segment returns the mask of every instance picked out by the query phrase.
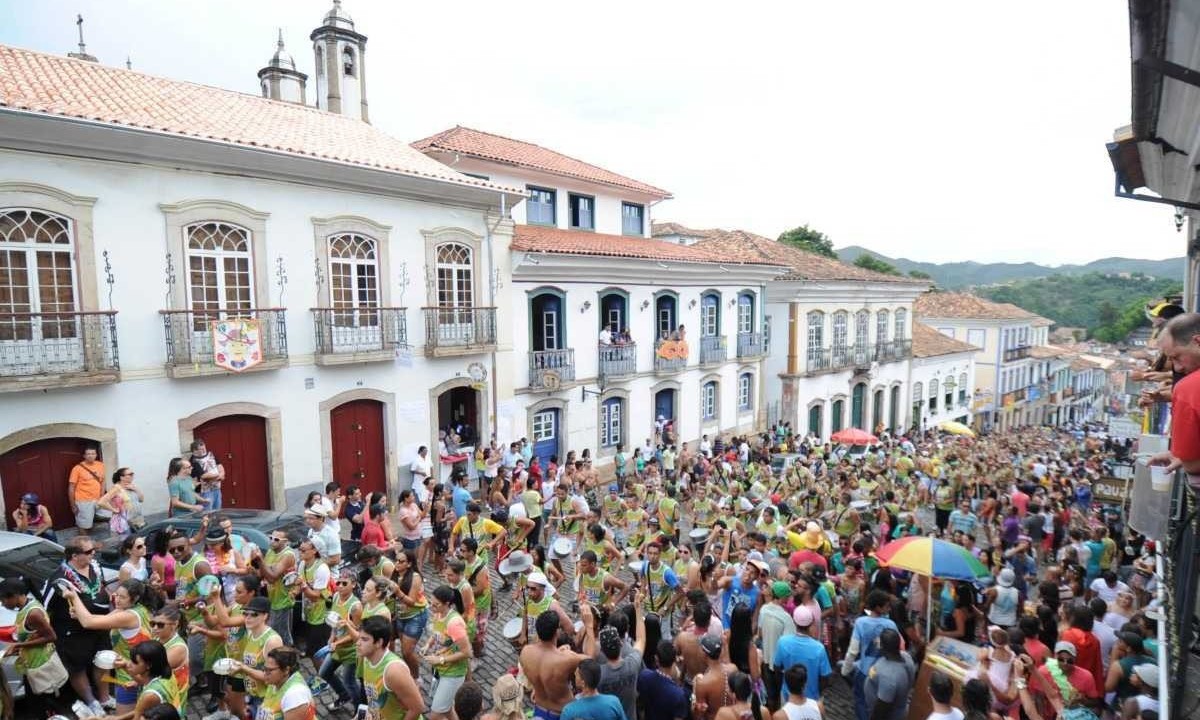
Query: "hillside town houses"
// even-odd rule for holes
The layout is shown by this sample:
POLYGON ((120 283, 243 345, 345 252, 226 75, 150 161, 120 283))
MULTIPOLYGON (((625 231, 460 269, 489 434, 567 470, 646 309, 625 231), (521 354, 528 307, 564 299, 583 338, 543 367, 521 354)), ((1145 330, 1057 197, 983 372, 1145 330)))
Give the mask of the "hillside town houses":
MULTIPOLYGON (((281 41, 259 76, 262 98, 80 59, 0 45, 0 411, 0 482, 8 509, 26 492, 38 492, 57 522, 72 516, 58 487, 87 445, 97 445, 106 467, 130 466, 156 478, 168 459, 201 438, 227 467, 226 506, 283 509, 330 478, 396 496, 420 447, 432 448, 434 466, 494 439, 503 444, 526 437, 542 460, 587 448, 603 472, 618 448, 753 433, 780 423, 826 440, 845 427, 896 433, 955 420, 985 430, 1100 418, 1106 369, 1087 355, 1047 343, 1048 319, 961 293, 933 292, 927 281, 865 270, 742 230, 696 229, 655 220, 671 192, 529 142, 458 126, 410 144, 383 134, 369 123, 365 36, 338 2, 312 33, 313 74, 302 72, 281 41), (462 442, 447 448, 447 430, 462 442)), ((165 507, 163 483, 144 483, 147 507, 165 507)))

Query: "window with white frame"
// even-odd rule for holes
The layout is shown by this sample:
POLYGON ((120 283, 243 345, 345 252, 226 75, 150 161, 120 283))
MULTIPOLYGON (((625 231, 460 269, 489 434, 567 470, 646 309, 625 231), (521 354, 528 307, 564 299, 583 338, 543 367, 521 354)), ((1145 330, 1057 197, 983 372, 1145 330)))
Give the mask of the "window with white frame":
POLYGON ((380 306, 377 242, 372 238, 354 233, 347 233, 328 237, 330 302, 333 309, 340 311, 334 313, 334 323, 338 325, 378 325, 378 313, 374 311, 380 306))
POLYGON ((78 310, 73 261, 75 247, 70 219, 34 209, 10 208, 0 210, 0 312, 12 315, 0 322, 0 341, 13 341, 76 337, 76 326, 73 318, 42 317, 36 322, 26 314, 55 313, 70 313, 78 310))
POLYGON ((474 306, 473 261, 473 253, 471 248, 461 243, 445 243, 436 248, 436 286, 438 306, 443 308, 456 307, 470 307, 474 306))
POLYGON ((622 232, 626 235, 640 236, 644 235, 644 219, 645 209, 643 205, 624 202, 622 204, 622 232))
POLYGON ((196 315, 197 330, 203 330, 211 320, 253 309, 254 292, 253 283, 253 260, 249 231, 242 227, 222 222, 205 222, 186 226, 187 243, 188 287, 191 309, 196 315))
POLYGON ((737 318, 738 328, 738 333, 747 334, 754 332, 754 295, 751 293, 741 293, 738 297, 738 302, 737 306, 738 312, 737 318))
POLYGON ((982 329, 968 329, 967 334, 967 342, 981 350, 986 350, 986 330, 982 329))
POLYGON ((894 341, 900 341, 907 338, 907 310, 903 308, 895 310, 894 319, 894 341))
POLYGON ((938 381, 932 378, 929 382, 929 408, 931 413, 937 412, 938 406, 938 381))
POLYGON ((528 186, 529 197, 526 203, 526 220, 528 224, 548 225, 552 226, 556 224, 556 191, 552 189, 528 186))
POLYGON ((843 350, 847 347, 848 341, 848 313, 845 311, 839 311, 834 313, 832 321, 832 345, 835 350, 843 350))
POLYGON ((876 314, 876 343, 881 346, 888 341, 888 336, 890 320, 889 310, 881 309, 876 314))
POLYGON ((753 405, 753 377, 751 373, 743 373, 739 375, 738 384, 738 409, 743 412, 751 410, 753 405))
POLYGON ((570 224, 571 228, 591 230, 594 229, 594 199, 589 196, 573 194, 569 194, 570 224))
POLYGON ((765 315, 763 323, 763 349, 764 355, 770 356, 771 342, 771 315, 765 315))
POLYGON ((923 384, 919 382, 913 384, 913 403, 922 403, 924 399, 923 390, 923 384))
POLYGON ((717 399, 718 385, 716 381, 708 381, 701 386, 701 415, 703 420, 715 420, 717 411, 717 399))
POLYGON ((536 443, 543 441, 555 439, 555 410, 550 410, 536 413, 532 416, 531 426, 532 442, 536 443))
POLYGON ((810 361, 820 358, 823 348, 824 313, 817 311, 812 311, 807 314, 807 356, 810 361))
POLYGON ((600 433, 600 446, 605 447, 611 447, 622 443, 622 428, 623 400, 619 398, 611 398, 601 402, 600 433))
POLYGON ((713 293, 707 293, 701 296, 701 308, 700 317, 701 333, 702 337, 716 337, 719 333, 720 295, 713 293))
POLYGON ((861 310, 856 313, 855 320, 855 347, 860 349, 865 347, 869 344, 870 324, 870 313, 866 310, 861 310))

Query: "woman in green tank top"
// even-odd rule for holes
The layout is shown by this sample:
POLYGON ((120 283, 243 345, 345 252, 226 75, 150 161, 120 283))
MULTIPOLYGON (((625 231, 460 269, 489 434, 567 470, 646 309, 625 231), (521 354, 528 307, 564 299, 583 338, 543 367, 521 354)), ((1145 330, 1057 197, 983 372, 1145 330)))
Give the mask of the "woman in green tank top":
POLYGON ((300 652, 292 648, 280 647, 270 651, 262 669, 243 669, 244 674, 266 688, 256 720, 316 720, 316 706, 311 690, 299 670, 300 652))
POLYGON ((72 608, 75 617, 84 628, 91 630, 109 630, 111 646, 121 660, 113 671, 117 687, 116 696, 118 714, 132 711, 138 696, 136 690, 137 686, 124 666, 129 662, 132 648, 142 641, 151 639, 149 611, 140 603, 146 590, 144 584, 137 580, 131 579, 122 582, 112 594, 113 609, 103 616, 92 614, 75 591, 64 590, 63 595, 72 608))
POLYGON ((267 653, 284 645, 282 639, 269 625, 270 601, 261 597, 254 597, 242 610, 247 633, 243 646, 239 664, 233 670, 245 678, 246 693, 259 701, 265 696, 266 688, 260 677, 244 672, 244 669, 261 671, 265 664, 267 653))
MULTIPOLYGON (((41 667, 51 660, 55 653, 54 644, 58 638, 49 621, 48 615, 42 604, 29 595, 26 583, 22 578, 8 578, 0 582, 0 601, 6 609, 17 612, 13 627, 13 642, 5 648, 5 654, 17 653, 16 670, 23 676, 27 671, 41 667)), ((31 711, 40 716, 43 714, 34 707, 31 711)), ((26 696, 36 697, 31 691, 26 696)))
MULTIPOLYGON (((224 647, 225 657, 235 660, 241 659, 248 632, 243 608, 258 594, 261 587, 261 579, 255 575, 246 575, 238 578, 234 585, 233 593, 234 603, 227 608, 218 589, 214 590, 205 612, 205 618, 210 627, 222 629, 225 638, 224 647)), ((244 681, 233 677, 225 688, 224 701, 228 711, 236 718, 244 718, 246 709, 244 681)))
POLYGON ((329 684, 335 693, 338 705, 355 705, 360 702, 357 691, 358 684, 356 675, 357 657, 355 646, 356 635, 351 632, 352 628, 360 625, 363 617, 363 603, 353 594, 357 584, 352 572, 344 572, 336 582, 336 593, 333 598, 331 610, 339 619, 338 625, 332 629, 329 646, 331 651, 324 659, 319 669, 319 676, 329 684), (337 672, 340 667, 342 671, 340 679, 337 672))
POLYGON ((151 617, 150 627, 153 638, 163 645, 166 650, 169 664, 171 668, 178 688, 186 694, 190 680, 190 655, 188 646, 179 635, 180 612, 175 605, 165 605, 151 617))
POLYGON ((396 563, 396 571, 398 578, 396 585, 397 611, 394 618, 395 628, 401 643, 402 656, 407 664, 413 677, 418 677, 419 665, 416 649, 417 643, 423 635, 428 621, 428 603, 424 593, 422 576, 416 566, 415 551, 405 550, 397 554, 396 563))
POLYGON ((133 680, 141 688, 131 717, 141 718, 149 709, 161 704, 167 704, 173 706, 181 718, 186 716, 186 689, 179 688, 169 662, 166 647, 156 640, 146 640, 132 647, 129 669, 133 680))
POLYGON ((430 695, 430 714, 432 720, 449 720, 452 713, 454 695, 465 681, 472 655, 472 649, 466 623, 461 614, 462 610, 461 599, 453 588, 443 584, 433 591, 430 603, 431 611, 430 636, 424 647, 423 657, 432 667, 435 679, 430 695))

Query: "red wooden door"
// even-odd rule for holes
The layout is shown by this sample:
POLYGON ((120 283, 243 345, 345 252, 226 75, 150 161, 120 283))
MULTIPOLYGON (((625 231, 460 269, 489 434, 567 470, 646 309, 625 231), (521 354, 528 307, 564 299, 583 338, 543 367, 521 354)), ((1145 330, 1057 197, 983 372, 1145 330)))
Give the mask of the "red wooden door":
POLYGON ((23 445, 0 456, 0 483, 3 487, 3 494, 6 510, 3 527, 13 527, 12 513, 18 506, 23 493, 37 493, 41 504, 50 512, 53 525, 56 529, 74 527, 74 521, 67 498, 67 482, 71 469, 81 461, 84 449, 97 443, 80 438, 52 438, 23 445))
POLYGON ((246 415, 231 415, 214 419, 196 428, 193 437, 204 441, 207 447, 224 467, 226 475, 222 485, 223 507, 254 509, 271 509, 271 499, 265 418, 246 415))
POLYGON ((356 484, 365 494, 375 491, 386 493, 386 479, 383 404, 373 400, 355 400, 334 408, 330 414, 333 478, 344 487, 356 484))

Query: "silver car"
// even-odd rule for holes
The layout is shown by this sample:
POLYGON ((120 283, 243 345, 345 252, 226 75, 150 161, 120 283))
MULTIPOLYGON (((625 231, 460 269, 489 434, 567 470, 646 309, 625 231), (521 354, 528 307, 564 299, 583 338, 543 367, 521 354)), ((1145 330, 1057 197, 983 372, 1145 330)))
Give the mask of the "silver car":
MULTIPOLYGON (((36 589, 40 588, 59 568, 64 558, 64 548, 57 543, 28 534, 0 531, 0 577, 5 579, 13 577, 24 578, 36 589)), ((13 698, 18 699, 24 696, 25 690, 23 678, 15 669, 16 656, 6 655, 0 663, 0 670, 13 698)), ((0 633, 10 639, 17 613, 0 605, 0 633)), ((105 585, 109 586, 117 580, 118 572, 102 567, 105 585)), ((0 640, 0 649, 9 643, 0 640)))

